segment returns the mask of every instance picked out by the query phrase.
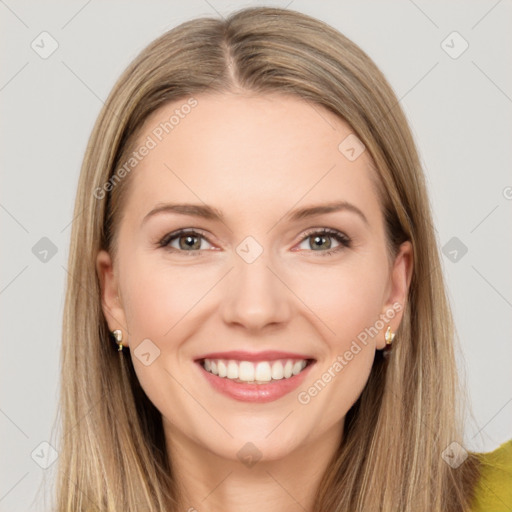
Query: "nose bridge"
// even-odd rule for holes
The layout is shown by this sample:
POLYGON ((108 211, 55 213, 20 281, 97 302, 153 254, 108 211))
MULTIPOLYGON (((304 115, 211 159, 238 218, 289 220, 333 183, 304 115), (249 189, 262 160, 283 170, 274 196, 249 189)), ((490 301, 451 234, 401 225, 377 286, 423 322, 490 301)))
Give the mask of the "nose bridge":
POLYGON ((226 295, 222 302, 221 311, 225 321, 229 323, 237 323, 251 329, 261 328, 268 324, 284 323, 289 317, 290 312, 289 293, 283 284, 269 268, 273 268, 271 252, 263 250, 262 246, 249 237, 236 248, 236 252, 233 256, 234 269, 228 276, 226 295))

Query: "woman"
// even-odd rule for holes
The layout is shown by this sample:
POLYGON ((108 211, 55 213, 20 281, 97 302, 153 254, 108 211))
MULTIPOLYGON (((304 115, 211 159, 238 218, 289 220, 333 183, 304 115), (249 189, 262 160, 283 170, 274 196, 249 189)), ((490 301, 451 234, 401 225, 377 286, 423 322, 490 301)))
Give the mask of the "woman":
POLYGON ((62 397, 63 434, 61 444, 58 510, 177 510, 452 511, 475 510, 482 502, 480 458, 464 450, 453 348, 453 325, 445 292, 424 179, 410 131, 397 100, 381 72, 357 46, 329 26, 298 12, 269 8, 240 10, 225 21, 202 19, 184 23, 150 44, 123 73, 107 100, 94 129, 83 164, 75 208, 64 322, 62 397))

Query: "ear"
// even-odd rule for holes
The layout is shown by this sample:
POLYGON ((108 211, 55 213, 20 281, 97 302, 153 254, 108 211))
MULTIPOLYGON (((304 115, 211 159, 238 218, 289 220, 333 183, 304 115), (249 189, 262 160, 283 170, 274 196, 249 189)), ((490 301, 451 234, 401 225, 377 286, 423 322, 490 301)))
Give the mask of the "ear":
POLYGON ((114 271, 113 263, 110 255, 106 250, 101 250, 98 254, 96 261, 96 268, 100 283, 101 289, 101 297, 102 309, 108 325, 111 332, 117 329, 121 330, 123 334, 123 345, 128 346, 127 337, 128 332, 125 313, 119 293, 117 277, 114 271))
POLYGON ((396 256, 393 265, 390 277, 386 300, 383 306, 382 316, 386 322, 382 334, 379 334, 377 341, 377 349, 383 349, 386 345, 384 335, 389 325, 393 333, 396 332, 402 320, 404 310, 406 305, 410 283, 412 278, 413 264, 413 249, 410 240, 402 243, 396 256))

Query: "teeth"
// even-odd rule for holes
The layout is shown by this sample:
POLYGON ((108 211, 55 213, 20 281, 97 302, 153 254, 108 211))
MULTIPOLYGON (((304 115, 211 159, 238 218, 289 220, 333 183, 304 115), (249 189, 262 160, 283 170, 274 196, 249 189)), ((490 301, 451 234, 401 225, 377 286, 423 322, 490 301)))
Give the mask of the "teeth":
POLYGON ((288 360, 285 365, 284 368, 284 378, 290 378, 292 375, 293 362, 289 360, 288 360))
POLYGON ((256 364, 255 376, 255 380, 260 381, 265 381, 267 382, 271 380, 271 367, 269 362, 260 362, 256 364))
POLYGON ((284 376, 284 371, 282 363, 280 364, 274 363, 272 366, 271 375, 273 380, 279 380, 283 378, 284 376))
POLYGON ((303 368, 302 363, 301 361, 298 361, 294 363, 292 369, 292 374, 295 375, 296 375, 301 372, 303 368))
POLYGON ((241 361, 239 365, 239 379, 246 382, 253 381, 254 381, 255 369, 255 367, 253 363, 245 361, 241 361))
POLYGON ((220 360, 217 365, 218 375, 220 377, 226 377, 227 375, 227 368, 224 362, 225 361, 220 360))
POLYGON ((298 374, 305 368, 307 364, 306 360, 290 360, 262 361, 255 363, 247 361, 242 361, 215 359, 204 359, 203 364, 204 370, 216 375, 240 382, 261 383, 265 383, 276 380, 286 379, 298 374))
MULTIPOLYGON (((229 361, 228 364, 227 378, 232 379, 238 379, 239 371, 237 363, 234 361, 229 361)), ((205 364, 207 360, 205 360, 205 364)))

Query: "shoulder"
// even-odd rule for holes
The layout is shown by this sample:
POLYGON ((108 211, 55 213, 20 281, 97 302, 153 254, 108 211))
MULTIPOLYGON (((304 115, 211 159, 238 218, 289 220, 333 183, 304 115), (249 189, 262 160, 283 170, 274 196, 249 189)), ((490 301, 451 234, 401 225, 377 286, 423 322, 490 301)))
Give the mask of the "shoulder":
POLYGON ((480 477, 475 488, 474 500, 471 512, 503 512, 512 510, 512 439, 500 445, 495 451, 487 453, 475 454, 478 458, 480 462, 480 477))

